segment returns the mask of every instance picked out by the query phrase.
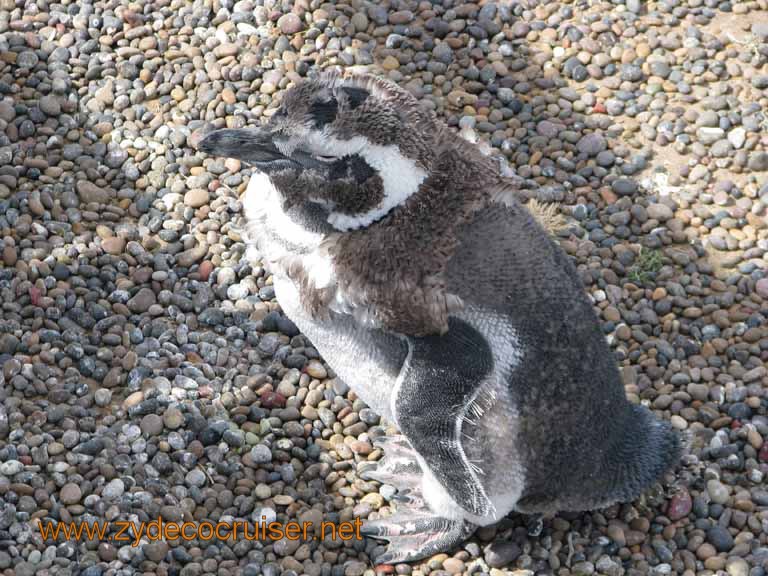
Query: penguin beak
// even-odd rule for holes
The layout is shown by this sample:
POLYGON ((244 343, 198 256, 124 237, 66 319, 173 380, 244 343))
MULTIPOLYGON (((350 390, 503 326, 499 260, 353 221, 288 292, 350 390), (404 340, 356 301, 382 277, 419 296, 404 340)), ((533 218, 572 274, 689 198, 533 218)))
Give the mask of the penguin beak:
POLYGON ((265 129, 244 128, 242 129, 223 129, 212 132, 204 137, 198 145, 198 149, 208 154, 238 159, 255 167, 262 172, 268 173, 288 169, 299 171, 306 169, 324 169, 326 164, 300 149, 295 150, 289 156, 282 153, 274 143, 272 133, 265 129))
POLYGON ((263 129, 243 128, 245 129, 223 129, 215 131, 205 136, 199 144, 198 149, 208 154, 238 159, 268 173, 280 169, 300 167, 295 161, 281 153, 272 141, 271 134, 263 129))

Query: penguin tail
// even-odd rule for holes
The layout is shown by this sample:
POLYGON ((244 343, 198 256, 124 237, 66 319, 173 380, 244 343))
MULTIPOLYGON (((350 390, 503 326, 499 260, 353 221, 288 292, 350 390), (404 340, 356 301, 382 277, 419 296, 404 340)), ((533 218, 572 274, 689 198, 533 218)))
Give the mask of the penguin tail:
POLYGON ((647 408, 637 405, 631 405, 623 433, 614 448, 607 456, 606 469, 616 471, 613 476, 614 500, 624 502, 631 501, 656 483, 662 481, 665 474, 675 468, 686 449, 687 442, 685 437, 673 429, 668 421, 659 419, 647 408))
POLYGON ((552 486, 531 485, 516 505, 516 511, 527 514, 541 513, 549 514, 561 511, 580 511, 601 509, 615 504, 633 501, 658 483, 664 483, 666 475, 676 467, 685 450, 685 437, 673 429, 669 422, 656 418, 651 411, 642 406, 626 403, 610 422, 610 429, 595 431, 595 436, 584 439, 585 447, 591 450, 586 458, 578 458, 571 462, 569 473, 556 475, 557 484, 552 486))

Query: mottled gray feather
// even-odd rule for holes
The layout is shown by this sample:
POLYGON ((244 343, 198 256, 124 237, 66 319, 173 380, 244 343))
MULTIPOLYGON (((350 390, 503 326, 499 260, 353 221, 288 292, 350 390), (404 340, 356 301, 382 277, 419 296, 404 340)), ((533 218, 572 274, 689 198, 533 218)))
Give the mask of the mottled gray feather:
POLYGON ((446 289, 469 304, 489 308, 510 318, 526 351, 508 378, 509 393, 519 412, 519 437, 509 440, 519 445, 526 474, 526 490, 516 508, 528 512, 589 509, 633 498, 656 481, 677 460, 681 442, 666 423, 654 420, 647 410, 628 403, 616 364, 574 267, 562 249, 553 242, 523 208, 513 203, 508 206, 497 204, 483 209, 461 230, 459 245, 446 270, 446 289))

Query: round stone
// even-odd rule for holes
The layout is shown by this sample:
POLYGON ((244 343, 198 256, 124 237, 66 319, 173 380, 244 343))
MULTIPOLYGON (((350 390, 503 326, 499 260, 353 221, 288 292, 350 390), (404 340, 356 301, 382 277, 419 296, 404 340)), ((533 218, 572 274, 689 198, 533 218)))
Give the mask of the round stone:
POLYGON ((209 199, 209 195, 208 190, 199 188, 190 190, 185 194, 184 199, 184 204, 192 208, 198 208, 208 203, 209 199))
POLYGON ((61 502, 65 505, 72 505, 80 502, 82 495, 80 487, 75 483, 66 483, 61 489, 59 495, 61 502))
POLYGON ((607 143, 604 137, 598 133, 591 133, 582 137, 576 145, 579 152, 591 157, 596 156, 607 149, 607 143))
POLYGON ((638 186, 636 181, 631 179, 625 178, 619 178, 612 183, 612 188, 614 192, 620 196, 631 196, 635 194, 638 190, 638 186))
POLYGON ((181 427, 184 423, 184 417, 181 411, 175 407, 171 407, 166 410, 163 414, 163 423, 167 428, 171 430, 175 430, 181 427))
POLYGON ((124 238, 112 236, 112 237, 105 238, 102 242, 102 247, 104 251, 108 254, 113 255, 118 255, 124 252, 126 242, 124 238))
POLYGON ((120 498, 124 492, 125 488, 124 481, 118 478, 115 478, 106 484, 102 492, 102 497, 109 500, 114 500, 120 498))
POLYGON ((762 278, 757 281, 755 285, 755 290, 758 295, 762 298, 768 300, 768 277, 766 278, 762 278))
POLYGON ((251 457, 256 464, 264 464, 268 463, 272 461, 272 454, 270 449, 266 446, 262 444, 258 444, 252 448, 250 453, 251 457))
POLYGON ((24 464, 17 460, 10 460, 0 464, 0 472, 3 476, 10 477, 14 476, 24 470, 24 464))
POLYGON ((112 394, 111 390, 104 388, 99 388, 94 394, 94 400, 97 406, 104 407, 110 404, 112 398, 112 394))
POLYGON ((159 415, 153 414, 148 414, 142 418, 140 427, 143 434, 148 437, 153 437, 159 435, 163 429, 163 420, 159 415))
POLYGON ((302 23, 300 18, 295 13, 287 13, 279 18, 277 24, 281 32, 288 35, 298 33, 302 28, 302 23))
POLYGON ((730 497, 728 488, 719 481, 715 479, 707 481, 707 491, 712 501, 717 504, 725 504, 729 501, 730 497))
POLYGON ((707 541, 719 552, 728 552, 734 547, 734 538, 726 528, 717 525, 710 528, 707 532, 707 541))

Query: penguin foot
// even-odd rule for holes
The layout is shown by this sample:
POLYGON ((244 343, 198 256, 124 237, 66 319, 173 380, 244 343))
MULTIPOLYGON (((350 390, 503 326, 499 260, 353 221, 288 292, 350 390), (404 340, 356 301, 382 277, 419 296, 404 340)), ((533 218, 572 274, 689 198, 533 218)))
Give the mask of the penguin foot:
POLYGON ((476 526, 463 520, 454 520, 434 515, 428 512, 416 511, 410 509, 385 518, 364 522, 361 531, 365 535, 378 539, 388 540, 389 544, 384 552, 373 560, 378 564, 394 564, 419 560, 443 552, 463 543, 475 531, 476 526))
POLYGON ((392 496, 391 500, 399 504, 409 505, 413 508, 422 509, 428 509, 428 506, 419 492, 408 489, 392 496))
POLYGON ((398 488, 403 495, 414 492, 421 486, 422 471, 414 455, 413 449, 403 436, 390 436, 388 437, 379 437, 373 441, 375 447, 383 449, 384 455, 380 461, 371 464, 371 466, 360 471, 360 476, 364 479, 377 481, 383 484, 388 484, 398 488))
POLYGON ((390 541, 385 551, 374 560, 379 564, 392 564, 417 560, 442 552, 462 543, 475 531, 476 526, 465 521, 446 518, 432 513, 422 494, 423 472, 416 458, 414 449, 403 435, 376 438, 373 444, 383 450, 383 457, 373 466, 359 471, 362 478, 388 484, 399 490, 391 499, 396 505, 397 511, 392 516, 364 522, 361 531, 365 536, 390 541))

